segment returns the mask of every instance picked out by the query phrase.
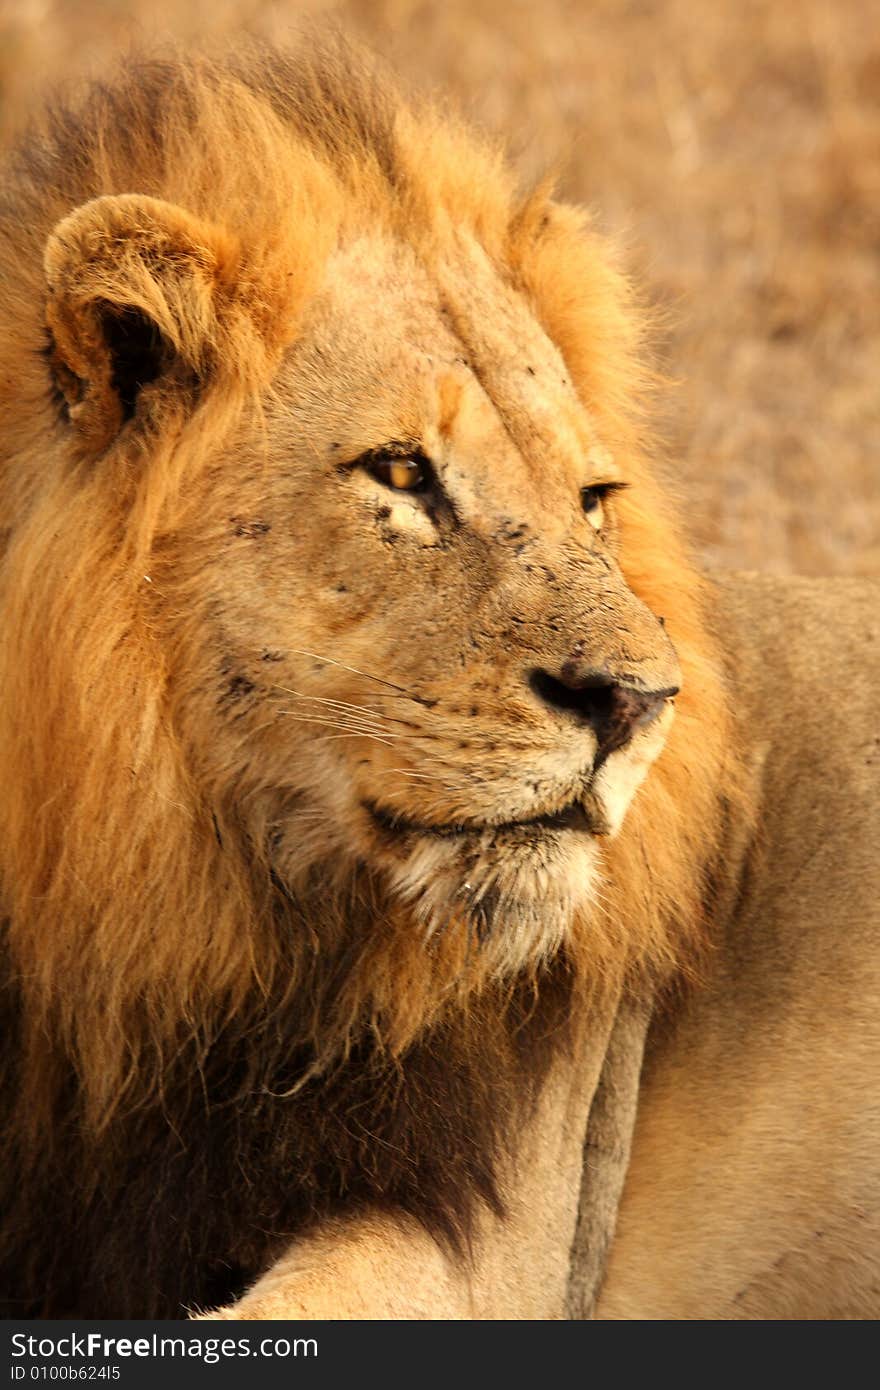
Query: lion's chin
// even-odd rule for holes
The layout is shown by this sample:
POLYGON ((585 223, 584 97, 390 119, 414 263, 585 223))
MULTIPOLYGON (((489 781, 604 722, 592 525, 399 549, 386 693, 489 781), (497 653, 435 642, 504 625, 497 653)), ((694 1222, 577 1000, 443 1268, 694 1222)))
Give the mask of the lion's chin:
POLYGON ((536 968, 554 956, 565 942, 575 915, 589 909, 596 901, 599 884, 599 851, 595 836, 583 830, 523 830, 508 828, 444 838, 414 836, 405 858, 386 865, 393 892, 408 901, 428 940, 464 921, 490 975, 506 979, 530 968, 536 968))

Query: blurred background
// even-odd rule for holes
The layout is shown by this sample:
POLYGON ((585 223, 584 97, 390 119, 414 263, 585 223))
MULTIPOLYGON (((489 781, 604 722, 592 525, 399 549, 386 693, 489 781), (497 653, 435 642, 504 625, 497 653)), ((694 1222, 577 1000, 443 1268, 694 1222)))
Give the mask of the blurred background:
POLYGON ((105 69, 116 51, 168 33, 190 42, 249 31, 282 40, 299 18, 329 17, 382 52, 411 84, 446 89, 475 122, 504 137, 526 178, 555 167, 565 195, 593 206, 602 226, 625 240, 633 268, 662 312, 661 362, 671 381, 661 427, 703 555, 711 565, 819 574, 880 572, 880 0, 477 0, 24 0, 0 0, 0 146, 12 138, 49 84, 105 69))

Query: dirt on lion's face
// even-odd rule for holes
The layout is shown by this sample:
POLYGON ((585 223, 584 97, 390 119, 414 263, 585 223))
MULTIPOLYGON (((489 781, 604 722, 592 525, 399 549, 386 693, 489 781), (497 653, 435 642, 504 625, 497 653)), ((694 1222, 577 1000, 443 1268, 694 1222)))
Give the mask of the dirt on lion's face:
POLYGON ((557 949, 574 914, 602 892, 603 838, 616 833, 637 787, 664 743, 681 672, 661 622, 629 589, 618 562, 626 543, 627 465, 611 453, 569 381, 566 366, 523 297, 504 283, 475 244, 462 241, 454 257, 428 269, 405 244, 372 235, 335 254, 263 408, 213 468, 167 543, 153 578, 157 614, 179 656, 176 716, 219 806, 233 807, 253 840, 268 844, 274 870, 292 892, 318 862, 344 879, 358 859, 380 867, 392 896, 408 901, 429 936, 464 916, 498 974, 536 964, 557 949), (193 565, 199 568, 197 611, 192 610, 193 565))

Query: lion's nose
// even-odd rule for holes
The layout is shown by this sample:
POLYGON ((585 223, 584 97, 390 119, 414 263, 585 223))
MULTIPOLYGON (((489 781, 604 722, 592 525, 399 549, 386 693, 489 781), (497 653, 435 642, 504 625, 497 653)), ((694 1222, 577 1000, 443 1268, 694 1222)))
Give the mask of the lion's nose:
POLYGON ((541 669, 532 670, 528 678, 529 686, 542 702, 555 710, 569 714, 592 728, 597 740, 596 766, 603 762, 612 752, 628 743, 638 729, 652 722, 661 712, 667 700, 678 693, 678 686, 655 691, 644 691, 617 679, 605 669, 573 667, 573 663, 566 663, 557 677, 541 669))

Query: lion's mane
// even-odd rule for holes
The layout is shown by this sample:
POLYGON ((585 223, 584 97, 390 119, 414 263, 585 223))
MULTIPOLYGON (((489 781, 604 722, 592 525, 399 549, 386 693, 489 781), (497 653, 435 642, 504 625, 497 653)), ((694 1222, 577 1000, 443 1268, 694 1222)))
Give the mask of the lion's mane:
POLYGON ((429 108, 414 112, 350 57, 253 54, 237 66, 176 58, 131 62, 116 80, 53 110, 10 159, 0 204, 0 767, 0 912, 5 920, 3 1262, 17 1314, 154 1315, 227 1296, 299 1228, 342 1203, 396 1205, 454 1242, 466 1241, 476 1200, 502 1207, 504 1130, 534 1093, 577 997, 583 1011, 596 987, 646 988, 688 960, 701 933, 724 830, 723 796, 732 786, 729 724, 717 654, 703 621, 701 588, 643 451, 640 317, 627 286, 582 215, 553 203, 546 188, 522 197, 496 153, 429 108), (556 962, 511 984, 485 978, 454 933, 431 953, 364 864, 343 902, 317 871, 309 895, 293 902, 259 853, 211 818, 169 714, 165 655, 137 600, 182 475, 196 480, 213 446, 267 386, 340 229, 360 222, 402 232, 429 259, 464 225, 532 307, 563 355, 580 394, 630 461, 622 571, 634 592, 667 621, 685 675, 670 742, 606 854, 604 899, 574 930, 556 962), (207 322, 199 301, 182 303, 168 332, 210 393, 187 419, 170 397, 151 424, 149 469, 126 457, 108 488, 64 443, 67 426, 50 369, 43 256, 53 226, 89 198, 135 191, 182 205, 221 230, 243 271, 224 321, 207 322))

